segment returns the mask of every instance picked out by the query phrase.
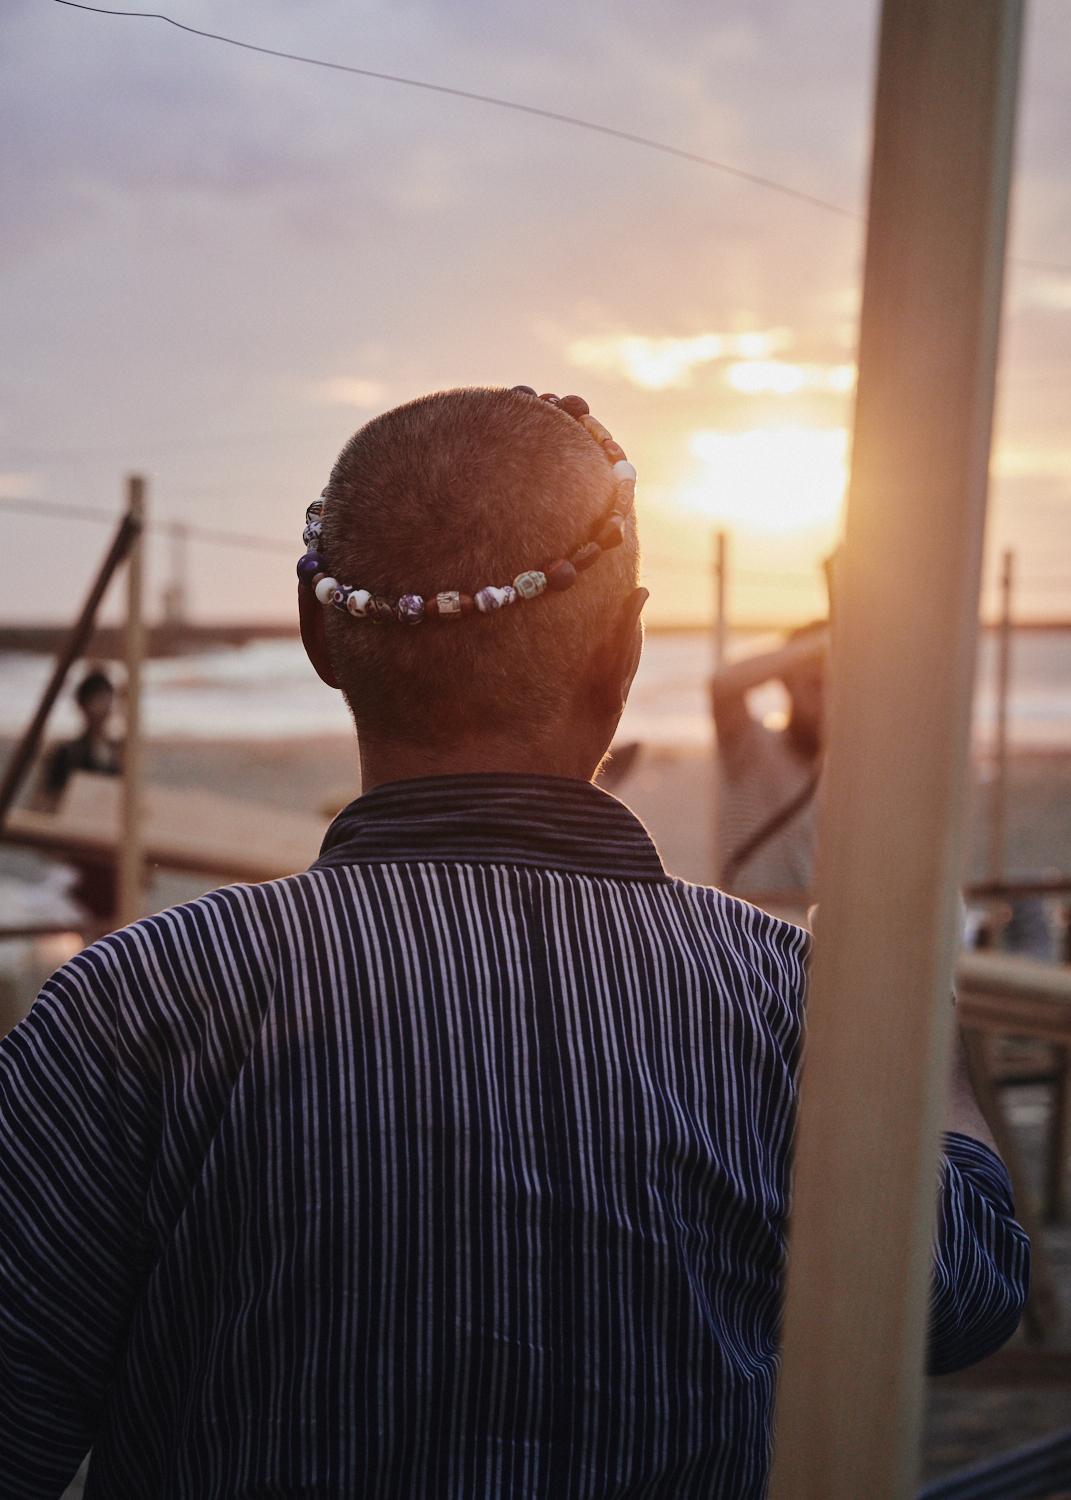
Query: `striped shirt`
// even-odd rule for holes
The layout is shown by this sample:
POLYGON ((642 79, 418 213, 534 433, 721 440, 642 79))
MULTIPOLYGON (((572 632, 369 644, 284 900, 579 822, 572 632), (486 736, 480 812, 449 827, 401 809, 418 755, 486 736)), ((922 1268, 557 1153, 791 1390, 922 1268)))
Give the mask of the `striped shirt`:
MULTIPOLYGON (((499 775, 395 783, 367 793, 336 819, 310 872, 266 885, 228 888, 131 926, 86 949, 51 979, 26 1020, 0 1045, 0 1494, 7 1500, 57 1496, 92 1443, 87 1500, 399 1500, 754 1497, 764 1494, 787 1192, 787 1165, 805 978, 806 934, 722 894, 668 877, 643 827, 611 796, 578 781, 499 775)), ((948 1369, 994 1349, 1017 1324, 1028 1262, 1001 1165, 977 1142, 947 1138, 934 1283, 934 1363, 948 1369)))

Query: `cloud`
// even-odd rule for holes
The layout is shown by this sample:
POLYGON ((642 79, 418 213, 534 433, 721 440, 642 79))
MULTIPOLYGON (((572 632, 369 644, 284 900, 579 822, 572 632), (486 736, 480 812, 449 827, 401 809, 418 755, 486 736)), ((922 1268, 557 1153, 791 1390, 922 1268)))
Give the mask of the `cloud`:
POLYGON ((774 393, 787 395, 808 392, 846 393, 854 387, 856 376, 855 364, 826 365, 798 364, 765 360, 749 360, 730 365, 726 372, 726 380, 733 389, 744 394, 774 393))
POLYGON ((567 355, 572 364, 606 374, 617 375, 644 389, 655 390, 690 386, 694 367, 721 359, 742 356, 749 359, 763 358, 790 343, 789 330, 779 328, 766 331, 740 334, 704 334, 689 338, 631 336, 591 337, 575 341, 568 346, 567 355))
POLYGON ((313 400, 320 404, 348 406, 364 410, 375 408, 382 403, 385 397, 385 387, 379 381, 358 377, 339 377, 313 386, 313 400))

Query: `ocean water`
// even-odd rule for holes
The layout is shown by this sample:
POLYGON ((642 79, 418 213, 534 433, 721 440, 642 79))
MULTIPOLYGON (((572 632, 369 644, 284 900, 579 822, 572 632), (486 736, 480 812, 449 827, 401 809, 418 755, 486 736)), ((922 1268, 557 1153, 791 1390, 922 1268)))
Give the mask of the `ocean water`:
MULTIPOLYGON (((147 662, 143 712, 147 735, 157 739, 264 740, 352 733, 351 721, 340 695, 324 686, 308 664, 298 640, 258 641, 244 647, 147 662)), ((701 748, 712 744, 707 685, 712 666, 712 645, 706 631, 649 635, 619 736, 655 745, 701 748)), ((1017 632, 1012 647, 1012 685, 1009 703, 1010 741, 1016 748, 1071 749, 1071 631, 1033 632, 1017 632)), ((14 653, 0 656, 0 736, 17 736, 30 718, 49 675, 51 659, 44 656, 14 653)), ((983 750, 993 737, 995 654, 993 638, 987 635, 981 649, 975 704, 975 744, 983 750)), ((785 696, 778 684, 769 684, 752 695, 752 710, 774 725, 785 710, 785 696)), ((48 729, 49 738, 76 733, 80 720, 68 687, 54 711, 48 729)), ((777 637, 740 633, 731 640, 732 655, 761 650, 776 644, 777 637)))

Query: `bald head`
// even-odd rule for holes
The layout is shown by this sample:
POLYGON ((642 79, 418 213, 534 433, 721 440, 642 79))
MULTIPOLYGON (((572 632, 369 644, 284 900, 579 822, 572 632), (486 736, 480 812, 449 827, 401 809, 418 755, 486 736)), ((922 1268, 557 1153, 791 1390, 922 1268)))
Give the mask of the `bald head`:
MULTIPOLYGON (((409 592, 428 598, 452 588, 473 595, 485 585, 500 586, 580 547, 611 502, 614 486, 609 463, 596 442, 570 416, 526 394, 503 390, 467 389, 428 396, 374 418, 350 440, 334 467, 325 500, 323 549, 332 573, 343 582, 394 598, 409 592)), ((634 517, 629 516, 623 545, 603 554, 566 593, 547 593, 488 614, 410 625, 380 624, 327 608, 324 621, 331 664, 360 730, 420 745, 444 745, 479 732, 525 740, 564 711, 636 584, 638 553, 634 517)))

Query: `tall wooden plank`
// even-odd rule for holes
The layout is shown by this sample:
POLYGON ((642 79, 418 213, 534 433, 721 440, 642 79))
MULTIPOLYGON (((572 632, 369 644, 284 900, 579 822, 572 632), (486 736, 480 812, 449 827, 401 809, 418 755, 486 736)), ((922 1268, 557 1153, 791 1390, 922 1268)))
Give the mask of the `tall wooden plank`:
POLYGON ((118 926, 126 925, 142 916, 142 894, 144 875, 143 824, 143 766, 141 712, 142 667, 144 656, 143 588, 144 478, 135 475, 128 478, 128 514, 138 529, 129 553, 126 634, 126 733, 123 755, 123 788, 121 837, 118 862, 118 926))
POLYGON ((771 1500, 906 1500, 915 1483, 939 1131, 947 1084, 951 1011, 949 998, 962 862, 969 724, 1021 13, 1021 0, 884 0, 881 27, 855 434, 844 571, 833 646, 831 718, 819 861, 819 913, 799 1129, 771 1500))

